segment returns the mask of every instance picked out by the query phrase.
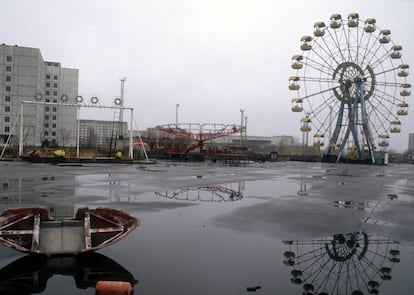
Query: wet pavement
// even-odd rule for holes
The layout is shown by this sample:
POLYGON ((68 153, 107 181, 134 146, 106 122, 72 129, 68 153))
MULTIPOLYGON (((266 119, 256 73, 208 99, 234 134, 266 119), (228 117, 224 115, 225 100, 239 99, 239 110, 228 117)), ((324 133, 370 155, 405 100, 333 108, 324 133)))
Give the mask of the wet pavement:
POLYGON ((20 290, 20 294, 94 294, 97 280, 121 280, 133 282, 136 294, 304 294, 411 294, 414 259, 414 165, 373 166, 340 164, 285 162, 228 166, 205 163, 187 163, 159 162, 153 165, 102 165, 64 166, 15 162, 0 162, 0 210, 15 207, 40 206, 47 207, 53 217, 71 217, 79 207, 111 207, 124 210, 141 220, 141 225, 127 237, 116 244, 91 254, 78 257, 31 257, 0 245, 0 290, 20 290))

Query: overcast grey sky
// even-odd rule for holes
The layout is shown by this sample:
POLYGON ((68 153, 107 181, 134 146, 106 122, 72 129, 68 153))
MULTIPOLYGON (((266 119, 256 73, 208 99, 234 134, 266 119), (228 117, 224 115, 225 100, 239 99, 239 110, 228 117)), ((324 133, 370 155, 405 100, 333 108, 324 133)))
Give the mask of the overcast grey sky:
MULTIPOLYGON (((300 116, 290 111, 293 94, 288 89, 288 79, 293 73, 290 67, 292 54, 299 54, 300 39, 301 35, 312 35, 314 22, 321 21, 329 23, 330 14, 339 13, 345 17, 352 12, 359 12, 361 19, 376 18, 378 27, 382 29, 390 29, 392 41, 403 46, 403 62, 412 65, 414 59, 412 13, 414 9, 414 1, 404 0, 387 1, 380 0, 166 0, 16 0, 2 2, 2 17, 0 21, 0 32, 2 43, 39 48, 45 60, 61 62, 63 67, 80 69, 79 94, 86 98, 98 96, 102 105, 111 105, 114 98, 120 95, 120 78, 125 77, 125 106, 133 107, 136 121, 141 129, 175 121, 176 104, 179 103, 179 122, 222 123, 240 123, 240 108, 244 109, 248 120, 248 134, 253 135, 290 135, 301 137, 299 126, 300 116)), ((391 148, 403 151, 407 149, 408 133, 414 133, 413 113, 402 120, 402 133, 391 137, 391 148)), ((95 111, 97 119, 101 116, 95 111)))

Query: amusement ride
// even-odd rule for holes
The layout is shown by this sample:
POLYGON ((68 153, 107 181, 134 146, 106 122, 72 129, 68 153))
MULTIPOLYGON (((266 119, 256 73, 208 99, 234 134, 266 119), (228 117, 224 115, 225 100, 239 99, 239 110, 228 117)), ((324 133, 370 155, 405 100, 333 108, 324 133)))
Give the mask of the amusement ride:
POLYGON ((304 147, 309 145, 309 136, 313 136, 313 145, 322 149, 325 159, 332 162, 347 161, 361 161, 369 163, 376 163, 376 152, 385 152, 389 145, 390 135, 401 132, 401 118, 408 114, 408 104, 405 99, 411 94, 411 85, 406 80, 409 73, 409 65, 402 61, 402 46, 394 44, 391 39, 391 31, 387 29, 379 29, 374 18, 361 20, 358 13, 350 13, 346 19, 339 14, 332 14, 328 23, 319 21, 314 24, 313 36, 306 35, 301 37, 300 54, 293 55, 291 67, 296 73, 289 77, 289 89, 294 93, 292 101, 292 111, 303 115, 300 120, 300 127, 304 147))

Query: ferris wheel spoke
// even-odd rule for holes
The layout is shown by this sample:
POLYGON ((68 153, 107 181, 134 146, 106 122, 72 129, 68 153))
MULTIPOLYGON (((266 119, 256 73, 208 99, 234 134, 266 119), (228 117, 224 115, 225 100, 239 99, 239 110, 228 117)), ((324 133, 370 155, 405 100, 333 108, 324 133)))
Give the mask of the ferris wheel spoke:
POLYGON ((377 126, 378 125, 374 123, 370 116, 368 119, 370 121, 371 125, 370 125, 373 130, 372 130, 376 135, 380 135, 386 133, 386 130, 378 130, 377 126))
MULTIPOLYGON (((322 250, 323 249, 322 245, 320 248, 310 250, 310 251, 303 253, 299 256, 298 255, 298 259, 301 258, 309 256, 313 258, 318 256, 322 256, 320 255, 315 255, 315 253, 322 250)), ((302 260, 301 262, 306 262, 306 260, 302 260)))
POLYGON ((374 98, 384 109, 388 109, 387 108, 384 103, 386 103, 385 102, 394 104, 395 98, 395 96, 383 90, 377 88, 376 93, 374 96, 374 98), (381 94, 381 96, 378 95, 381 94))
POLYGON ((335 82, 334 80, 326 78, 313 77, 309 77, 310 76, 306 77, 301 77, 301 81, 308 82, 326 83, 331 83, 331 84, 335 82))
MULTIPOLYGON (((317 38, 314 42, 315 45, 316 43, 319 47, 317 48, 319 49, 327 55, 327 57, 324 57, 319 54, 318 55, 318 56, 321 60, 325 62, 330 58, 332 58, 337 65, 341 63, 336 59, 335 55, 329 47, 323 46, 322 45, 318 43, 317 38)), ((326 43, 327 42, 324 42, 324 46, 326 43)), ((324 41, 325 41, 325 39, 321 39, 324 41)), ((316 51, 315 52, 316 54, 316 51)))
MULTIPOLYGON (((372 63, 372 59, 375 58, 375 54, 374 53, 378 52, 382 45, 381 44, 379 41, 379 37, 375 37, 377 38, 373 38, 374 40, 371 45, 368 41, 367 43, 367 47, 366 45, 363 59, 361 62, 361 64, 370 64, 372 63)), ((368 35, 370 36, 369 40, 370 42, 371 38, 372 34, 368 35)))
POLYGON ((333 123, 329 121, 328 121, 330 116, 334 115, 335 118, 336 116, 336 112, 334 111, 333 104, 328 102, 336 98, 330 96, 327 100, 313 108, 313 112, 311 117, 313 120, 313 118, 317 119, 321 116, 323 120, 318 120, 321 124, 318 125, 320 126, 324 126, 323 122, 328 123, 333 123))
POLYGON ((380 81, 376 81, 377 86, 382 86, 389 87, 398 88, 402 85, 399 83, 392 82, 380 81))
POLYGON ((336 86, 334 87, 328 88, 321 91, 310 94, 303 97, 303 99, 309 99, 311 97, 317 96, 321 94, 329 92, 339 88, 341 86, 336 86))
POLYGON ((347 293, 352 292, 354 288, 353 287, 352 280, 350 279, 351 275, 350 273, 352 270, 353 274, 353 275, 356 279, 355 285, 359 288, 360 282, 359 284, 360 277, 360 273, 358 270, 358 265, 354 259, 353 259, 349 262, 348 266, 350 270, 348 270, 348 278, 347 278, 350 282, 350 286, 351 288, 352 289, 345 293, 347 293))
POLYGON ((362 57, 362 60, 358 60, 358 64, 364 65, 364 62, 367 55, 368 49, 369 47, 376 45, 374 44, 375 43, 371 44, 372 36, 372 32, 366 33, 365 32, 367 31, 363 30, 363 34, 361 34, 360 38, 358 41, 358 53, 360 47, 363 47, 363 52, 361 53, 362 57), (363 45, 366 44, 366 46, 363 45))
POLYGON ((386 70, 382 70, 384 71, 374 73, 376 77, 377 76, 382 75, 390 72, 395 71, 399 69, 399 67, 395 67, 393 68, 388 69, 386 70))
POLYGON ((345 44, 346 48, 344 48, 344 51, 346 51, 348 55, 348 57, 345 57, 345 60, 350 61, 352 61, 352 59, 350 51, 349 32, 349 26, 348 28, 348 32, 346 32, 346 26, 342 20, 342 24, 341 26, 343 33, 343 35, 345 39, 345 44))
POLYGON ((375 60, 382 60, 383 58, 387 59, 389 56, 389 54, 387 50, 384 50, 384 46, 380 41, 380 36, 378 36, 375 43, 373 43, 372 47, 369 48, 369 50, 367 46, 368 53, 367 51, 366 57, 370 57, 367 59, 367 63, 372 65, 373 68, 375 65, 375 60), (383 51, 382 56, 378 57, 376 53, 380 52, 383 51))
POLYGON ((377 116, 378 117, 382 117, 382 120, 387 120, 388 122, 388 117, 390 117, 383 114, 385 113, 390 114, 389 110, 386 107, 383 100, 381 99, 377 99, 378 101, 378 105, 373 106, 371 102, 368 103, 371 105, 372 112, 373 111, 377 116), (382 116, 378 116, 379 113, 382 116), (384 110, 386 111, 381 111, 384 110))
POLYGON ((362 285, 364 284, 359 282, 367 282, 372 279, 371 278, 370 274, 368 273, 367 269, 361 262, 361 260, 356 260, 358 261, 353 260, 354 271, 354 275, 356 279, 356 284, 360 290, 360 285, 362 285))
MULTIPOLYGON (((378 119, 376 122, 382 122, 381 127, 382 125, 382 129, 386 132, 386 135, 388 132, 385 128, 385 124, 383 123, 388 123, 388 124, 395 118, 391 118, 390 120, 390 117, 388 113, 385 113, 381 111, 376 110, 378 111, 375 111, 375 114, 378 119)), ((375 122, 372 121, 372 119, 370 119, 370 122, 375 125, 375 122)), ((379 132, 378 134, 380 134, 379 132)))
POLYGON ((312 115, 309 117, 314 118, 316 118, 321 115, 322 115, 329 109, 330 112, 332 107, 333 110, 333 103, 328 103, 334 99, 331 95, 330 97, 329 97, 325 100, 316 105, 317 104, 312 104, 310 107, 312 111, 312 115))
POLYGON ((360 262, 361 267, 363 267, 367 274, 367 276, 369 276, 368 272, 369 270, 373 272, 374 273, 378 273, 379 270, 377 265, 374 264, 371 260, 364 258, 365 259, 361 259, 360 262))
MULTIPOLYGON (((374 69, 381 65, 385 62, 389 60, 391 52, 389 51, 387 51, 383 53, 384 54, 380 56, 375 58, 375 61, 373 61, 371 59, 371 68, 374 69)), ((374 58, 372 59, 374 60, 374 58)))
POLYGON ((329 29, 328 32, 329 36, 330 36, 335 48, 338 49, 339 49, 339 53, 342 60, 341 61, 337 61, 335 58, 335 61, 339 64, 345 61, 346 61, 346 59, 341 49, 340 42, 338 38, 338 35, 336 30, 334 30, 334 34, 333 35, 329 29))
POLYGON ((328 71, 332 69, 330 69, 325 66, 325 65, 320 63, 315 60, 308 58, 307 58, 303 64, 308 67, 312 69, 317 71, 318 72, 322 73, 328 76, 331 75, 331 72, 328 71), (310 63, 305 62, 307 61, 310 61, 310 63))

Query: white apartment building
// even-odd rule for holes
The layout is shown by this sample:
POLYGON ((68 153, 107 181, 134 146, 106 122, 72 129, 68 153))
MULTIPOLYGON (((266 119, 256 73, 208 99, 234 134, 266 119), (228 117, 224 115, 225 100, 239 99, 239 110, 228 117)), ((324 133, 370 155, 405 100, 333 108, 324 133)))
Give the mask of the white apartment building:
MULTIPOLYGON (((115 140, 122 140, 128 136, 127 132, 128 128, 127 122, 112 121, 94 120, 79 120, 79 145, 82 147, 92 148, 101 147, 110 147, 110 145, 115 146, 115 140)), ((120 143, 118 142, 118 148, 120 143)))
POLYGON ((77 111, 75 106, 66 106, 70 104, 76 104, 76 98, 78 94, 78 81, 79 73, 77 69, 62 68, 59 62, 44 61, 40 49, 2 44, 0 48, 0 144, 8 142, 13 145, 17 145, 20 139, 20 129, 23 133, 23 145, 28 146, 39 146, 43 144, 48 144, 62 146, 76 146, 77 111), (23 108, 23 127, 21 130, 20 113, 23 108))

